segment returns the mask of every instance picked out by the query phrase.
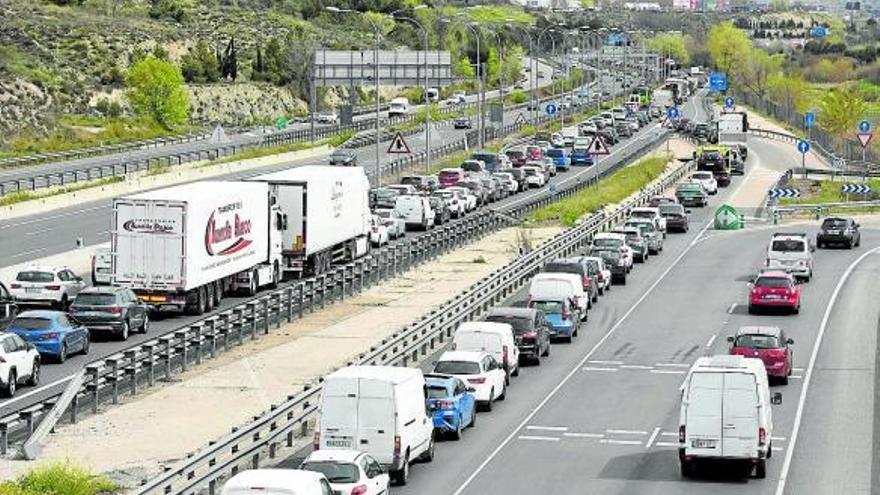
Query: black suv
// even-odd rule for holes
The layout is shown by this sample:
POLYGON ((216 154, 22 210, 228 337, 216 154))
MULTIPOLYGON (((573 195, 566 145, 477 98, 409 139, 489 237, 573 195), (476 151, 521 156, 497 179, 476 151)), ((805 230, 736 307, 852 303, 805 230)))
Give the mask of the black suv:
POLYGON ((816 238, 816 244, 818 248, 826 247, 830 244, 840 244, 849 249, 860 245, 860 237, 859 224, 850 218, 830 217, 823 220, 822 224, 816 238))
POLYGON ((104 331, 112 333, 119 340, 127 340, 131 331, 136 329, 141 333, 147 333, 149 326, 148 306, 140 301, 132 290, 121 287, 89 287, 79 293, 70 307, 68 312, 78 321, 88 328, 90 333, 104 331))
POLYGON ((0 281, 0 331, 4 331, 10 322, 14 319, 17 314, 19 309, 17 304, 5 285, 0 281))
POLYGON ((492 309, 486 318, 487 322, 506 323, 513 327, 516 344, 520 352, 520 360, 530 359, 536 365, 540 365, 540 359, 550 355, 550 330, 546 323, 543 312, 532 308, 512 307, 499 307, 492 309))

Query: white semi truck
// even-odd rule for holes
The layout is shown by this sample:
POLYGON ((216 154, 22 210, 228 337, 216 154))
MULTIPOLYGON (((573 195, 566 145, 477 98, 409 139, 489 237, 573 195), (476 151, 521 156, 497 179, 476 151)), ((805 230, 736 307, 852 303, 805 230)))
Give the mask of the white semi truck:
POLYGON ((251 178, 247 181, 268 184, 270 192, 277 198, 280 207, 287 217, 282 233, 283 270, 299 275, 324 273, 334 263, 350 261, 369 253, 369 234, 371 214, 369 207, 369 182, 362 167, 303 166, 251 178))
POLYGON ((748 137, 749 125, 747 113, 743 112, 729 111, 731 112, 721 112, 717 121, 717 140, 718 144, 728 146, 734 149, 740 154, 743 159, 747 158, 748 148, 748 137))
POLYGON ((225 294, 235 291, 252 295, 262 286, 277 285, 281 278, 281 231, 286 221, 266 183, 205 181, 166 188, 114 199, 111 232, 112 284, 129 287, 146 303, 156 310, 184 311, 193 314, 200 314, 217 306, 225 294))

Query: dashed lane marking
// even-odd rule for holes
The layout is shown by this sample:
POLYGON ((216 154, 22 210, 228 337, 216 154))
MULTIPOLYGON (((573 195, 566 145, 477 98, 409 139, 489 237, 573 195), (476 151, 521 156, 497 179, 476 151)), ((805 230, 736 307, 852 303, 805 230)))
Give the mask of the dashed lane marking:
POLYGON ((551 431, 565 432, 569 429, 567 427, 547 426, 543 426, 531 425, 526 427, 527 430, 551 431))
POLYGON ((518 438, 521 440, 534 441, 557 442, 561 439, 557 437, 539 436, 533 436, 521 435, 518 438))

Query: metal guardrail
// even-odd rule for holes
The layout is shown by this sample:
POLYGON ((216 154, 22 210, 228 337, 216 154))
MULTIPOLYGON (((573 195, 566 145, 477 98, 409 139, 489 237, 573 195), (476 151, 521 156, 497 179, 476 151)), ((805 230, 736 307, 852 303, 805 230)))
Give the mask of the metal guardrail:
MULTIPOLYGON (((452 338, 455 328, 463 321, 474 319, 518 290, 549 261, 558 257, 570 255, 584 248, 596 233, 608 229, 624 219, 631 208, 645 204, 650 197, 675 183, 692 169, 691 163, 681 165, 658 183, 644 189, 636 198, 610 212, 599 212, 586 219, 576 227, 566 230, 533 251, 522 256, 476 283, 445 304, 346 364, 411 366, 436 351, 452 338)), ((227 435, 172 467, 163 474, 139 487, 135 493, 140 495, 155 494, 191 494, 206 490, 211 495, 215 494, 219 483, 242 468, 259 468, 264 461, 275 459, 281 446, 292 447, 296 436, 307 437, 309 422, 316 413, 321 384, 306 385, 302 392, 271 408, 247 425, 234 429, 227 435)), ((535 203, 513 209, 519 214, 541 206, 535 203)), ((566 189, 566 193, 581 188, 576 185, 566 189)))
POLYGON ((872 200, 870 201, 857 201, 819 204, 789 204, 782 206, 774 206, 768 210, 768 215, 775 223, 785 216, 795 216, 807 214, 811 215, 818 221, 822 216, 834 211, 857 210, 867 210, 880 209, 880 200, 872 200))

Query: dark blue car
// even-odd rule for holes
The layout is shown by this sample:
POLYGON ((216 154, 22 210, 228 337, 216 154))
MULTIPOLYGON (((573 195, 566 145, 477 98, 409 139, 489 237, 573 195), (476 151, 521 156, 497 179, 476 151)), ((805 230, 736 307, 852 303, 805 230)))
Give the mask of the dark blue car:
POLYGON ((534 308, 543 312, 545 317, 545 321, 550 328, 550 335, 552 339, 559 339, 570 343, 573 337, 577 336, 579 316, 572 311, 571 304, 568 300, 559 301, 539 300, 534 300, 529 303, 529 307, 534 308))
POLYGON ((593 156, 584 148, 575 148, 572 153, 571 158, 571 162, 572 166, 580 165, 583 166, 592 166, 594 162, 593 156))
POLYGON ((476 402, 473 390, 466 382, 456 376, 441 374, 425 374, 427 394, 427 408, 432 413, 435 432, 451 434, 453 439, 460 440, 464 427, 471 427, 475 425, 476 413, 476 402))
POLYGON ((58 363, 63 363, 69 355, 77 353, 88 354, 90 345, 90 338, 88 329, 65 313, 59 311, 36 310, 21 312, 10 324, 7 331, 17 335, 27 342, 33 344, 40 355, 53 357, 58 363))
POLYGON ((558 171, 568 171, 571 164, 571 160, 567 153, 565 149, 561 148, 550 148, 545 151, 545 156, 551 158, 558 171))

